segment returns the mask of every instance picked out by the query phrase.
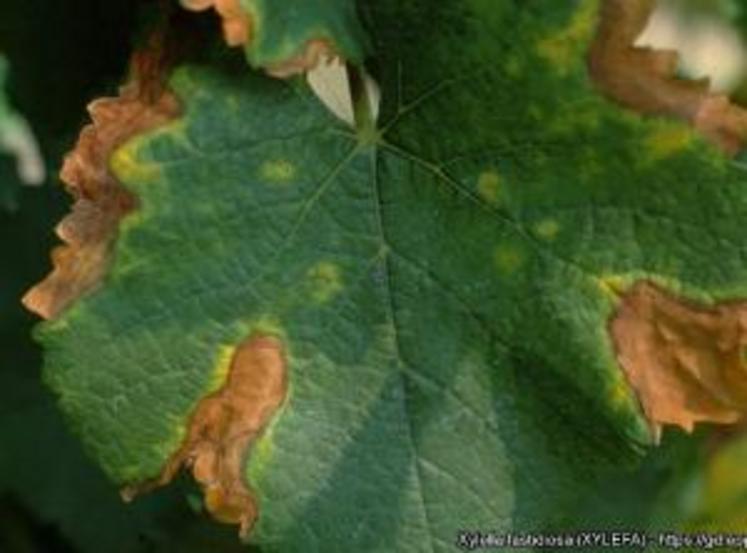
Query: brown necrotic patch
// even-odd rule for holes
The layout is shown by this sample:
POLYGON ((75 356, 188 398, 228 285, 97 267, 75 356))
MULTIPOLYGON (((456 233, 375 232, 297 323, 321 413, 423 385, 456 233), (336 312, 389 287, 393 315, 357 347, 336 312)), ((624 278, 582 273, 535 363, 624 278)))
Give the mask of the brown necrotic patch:
POLYGON ((206 508, 216 520, 231 524, 238 524, 242 535, 248 534, 258 514, 258 506, 244 478, 244 465, 252 443, 261 433, 284 400, 287 390, 286 362, 282 345, 278 339, 267 336, 254 336, 242 343, 234 352, 226 382, 222 388, 199 402, 190 420, 186 438, 181 448, 168 462, 160 476, 154 481, 123 489, 123 498, 130 499, 138 494, 169 483, 182 467, 190 468, 195 479, 203 489, 206 508))
POLYGON ((744 421, 747 410, 747 365, 744 360, 747 343, 747 302, 727 302, 711 307, 681 301, 651 283, 641 281, 622 296, 622 300, 610 323, 610 330, 620 364, 635 391, 657 438, 663 425, 677 425, 690 433, 697 422, 731 424, 744 421))
POLYGON ((52 251, 53 270, 47 278, 29 291, 23 299, 24 306, 46 319, 53 319, 77 299, 97 286, 107 271, 120 220, 136 207, 136 199, 118 182, 109 169, 109 160, 113 152, 132 137, 164 124, 179 115, 179 105, 176 97, 161 88, 156 96, 151 98, 153 88, 140 79, 122 88, 118 97, 95 100, 88 108, 93 123, 84 128, 74 149, 66 158, 60 176, 75 201, 71 213, 59 223, 55 231, 65 244, 52 251))
POLYGON ((221 18, 223 27, 223 32, 226 42, 230 46, 237 46, 244 45, 250 42, 252 38, 252 21, 248 14, 242 8, 239 0, 181 0, 181 3, 186 9, 194 11, 203 11, 214 8, 221 18))
POLYGON ((747 110, 731 103, 726 95, 710 93, 708 79, 694 81, 677 78, 678 54, 673 51, 636 47, 634 43, 645 27, 655 7, 655 0, 603 0, 599 28, 589 55, 590 74, 602 93, 621 104, 642 114, 670 116, 686 121, 726 152, 734 155, 741 148, 747 134, 747 110))
MULTIPOLYGON (((231 47, 249 45, 254 39, 256 23, 247 11, 241 4, 240 0, 181 0, 181 5, 185 8, 192 11, 204 11, 213 8, 221 18, 223 27, 223 33, 226 43, 231 47)), ((340 57, 330 41, 325 38, 317 38, 308 41, 301 47, 295 55, 284 60, 269 65, 264 68, 269 75, 279 78, 287 78, 313 70, 322 63, 328 63, 340 57)))

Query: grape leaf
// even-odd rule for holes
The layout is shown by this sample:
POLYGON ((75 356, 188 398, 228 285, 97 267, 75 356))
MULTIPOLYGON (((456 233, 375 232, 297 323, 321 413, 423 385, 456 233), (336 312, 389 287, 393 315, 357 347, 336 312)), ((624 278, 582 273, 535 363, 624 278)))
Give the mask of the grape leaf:
POLYGON ((649 282, 687 312, 747 296, 743 217, 747 214, 746 173, 683 123, 643 118, 603 98, 587 73, 585 57, 593 38, 600 2, 589 0, 548 4, 540 1, 380 0, 360 3, 372 34, 383 105, 378 126, 362 115, 354 133, 339 124, 300 83, 290 84, 193 67, 180 68, 170 82, 183 107, 183 117, 131 141, 111 157, 113 172, 138 198, 139 210, 122 220, 112 268, 98 288, 39 330, 46 352, 46 378, 85 444, 114 481, 126 486, 158 481, 195 426, 191 417, 205 399, 220 395, 245 340, 268 334, 281 343, 290 382, 285 402, 248 450, 243 476, 258 500, 259 518, 251 538, 268 551, 444 551, 452 549, 460 529, 539 529, 559 522, 582 527, 584 520, 566 520, 565 508, 638 459, 662 421, 647 419, 617 357, 630 344, 617 342, 607 326, 638 282, 649 282))

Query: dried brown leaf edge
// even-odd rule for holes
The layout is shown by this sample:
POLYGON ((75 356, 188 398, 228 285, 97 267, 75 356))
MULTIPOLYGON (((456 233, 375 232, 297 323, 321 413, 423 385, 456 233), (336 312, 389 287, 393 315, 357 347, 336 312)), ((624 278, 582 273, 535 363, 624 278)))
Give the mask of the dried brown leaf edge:
MULTIPOLYGON (((651 282, 640 281, 620 295, 620 303, 608 326, 620 366, 637 395, 657 440, 664 425, 675 425, 690 433, 698 422, 725 424, 743 423, 747 417, 747 369, 743 350, 747 344, 747 302, 724 302, 714 306, 704 306, 678 299, 651 282)), ((727 96, 709 93, 709 81, 684 80, 676 76, 678 57, 677 52, 637 47, 633 44, 645 27, 655 6, 655 0, 603 0, 598 30, 588 56, 591 78, 608 98, 642 115, 674 117, 687 122, 728 155, 736 154, 742 147, 747 133, 747 110, 732 104, 727 96)))
MULTIPOLYGON (((204 11, 213 8, 222 19, 223 32, 226 43, 232 47, 249 45, 253 39, 255 24, 250 15, 241 5, 240 0, 180 0, 183 7, 193 11, 204 11)), ((339 57, 329 40, 325 39, 315 39, 309 41, 303 46, 303 50, 295 56, 282 62, 265 67, 265 71, 270 75, 279 78, 286 78, 312 70, 325 61, 330 61, 339 57)))
POLYGON ((747 302, 723 302, 711 307, 679 300, 653 283, 641 280, 624 293, 609 326, 619 363, 636 394, 658 440, 663 425, 676 425, 690 433, 698 422, 733 424, 745 421, 747 414, 747 370, 745 355, 747 344, 747 302))
POLYGON ((636 47, 633 43, 644 29, 655 6, 655 0, 603 0, 599 28, 589 54, 589 64, 591 77, 604 94, 615 101, 643 115, 660 115, 674 117, 686 121, 725 152, 732 155, 740 150, 747 135, 747 110, 732 103, 726 95, 710 93, 708 80, 685 80, 677 77, 678 53, 673 51, 636 47))
POLYGON ((109 160, 113 152, 132 137, 168 122, 179 114, 178 100, 170 93, 164 90, 155 101, 147 101, 140 85, 135 81, 122 88, 118 97, 100 99, 91 103, 88 108, 93 123, 84 128, 74 149, 65 159, 60 177, 75 200, 71 213, 59 223, 55 231, 65 244, 52 251, 53 270, 47 278, 27 292, 22 301, 28 309, 46 319, 53 319, 77 299, 97 287, 110 265, 112 247, 117 235, 120 220, 136 207, 136 198, 121 186, 109 169, 109 160))
MULTIPOLYGON (((109 168, 109 160, 115 150, 133 137, 165 124, 178 116, 181 111, 178 100, 172 93, 152 81, 135 80, 121 89, 119 97, 96 100, 88 107, 93 123, 84 128, 74 149, 65 160, 60 176, 75 201, 71 212, 57 227, 56 232, 64 243, 52 252, 54 269, 48 277, 29 291, 22 300, 27 308, 46 319, 54 319, 74 302, 100 285, 110 266, 120 220, 137 208, 137 199, 120 184, 109 168)), ((243 462, 251 444, 281 404, 286 394, 286 377, 284 353, 279 340, 269 336, 252 336, 236 348, 223 388, 199 402, 190 418, 185 443, 169 460, 158 478, 150 482, 134 483, 123 490, 122 495, 127 499, 168 483, 182 467, 190 468, 204 492, 206 509, 220 522, 239 524, 243 535, 249 532, 257 515, 257 505, 243 477, 243 462)))

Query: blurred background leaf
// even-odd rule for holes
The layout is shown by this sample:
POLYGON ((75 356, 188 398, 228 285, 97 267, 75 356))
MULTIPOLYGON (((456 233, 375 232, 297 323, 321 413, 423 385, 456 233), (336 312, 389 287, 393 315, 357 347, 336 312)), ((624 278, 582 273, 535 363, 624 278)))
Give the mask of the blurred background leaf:
POLYGON ((657 9, 644 32, 639 38, 638 44, 680 51, 680 70, 686 78, 710 78, 714 89, 731 95, 735 101, 747 105, 747 3, 736 0, 658 0, 657 9))
POLYGON ((9 71, 7 60, 0 55, 0 154, 5 154, 6 158, 0 169, 0 208, 11 210, 17 208, 17 198, 20 181, 30 185, 38 185, 43 183, 45 179, 45 167, 33 134, 26 120, 12 108, 5 95, 5 87, 9 71))

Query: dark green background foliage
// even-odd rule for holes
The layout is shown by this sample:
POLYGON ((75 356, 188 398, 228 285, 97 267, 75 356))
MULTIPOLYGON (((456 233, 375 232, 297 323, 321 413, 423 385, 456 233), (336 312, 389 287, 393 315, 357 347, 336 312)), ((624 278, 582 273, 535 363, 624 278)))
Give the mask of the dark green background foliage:
MULTIPOLYGON (((91 98, 114 93, 126 70, 128 55, 148 24, 158 24, 160 11, 169 2, 121 0, 3 0, 0 4, 0 50, 12 63, 9 98, 31 123, 49 165, 49 182, 41 189, 17 188, 17 210, 0 210, 0 553, 78 552, 83 553, 213 552, 252 551, 237 541, 234 529, 213 524, 200 512, 199 496, 188 480, 127 505, 69 432, 51 394, 41 385, 41 352, 29 336, 36 319, 21 308, 18 298, 49 270, 48 252, 56 240, 50 231, 70 205, 56 176, 64 152, 70 149, 86 119, 85 106, 91 98)), ((546 514, 549 527, 562 529, 574 520, 589 528, 674 527, 691 520, 713 522, 695 497, 705 488, 703 472, 705 433, 687 437, 676 431, 665 432, 663 444, 636 466, 637 452, 620 445, 618 435, 608 429, 598 435, 593 454, 616 465, 624 457, 628 468, 611 475, 598 467, 588 478, 589 490, 581 490, 562 512, 546 514)), ((500 71, 479 71, 486 54, 507 38, 494 37, 466 52, 455 51, 461 39, 468 43, 474 26, 461 19, 458 2, 439 2, 426 11, 427 2, 380 0, 362 11, 364 23, 377 28, 371 40, 378 55, 370 67, 386 90, 399 90, 403 98, 417 97, 429 84, 443 79, 436 66, 421 65, 423 55, 463 63, 464 74, 471 74, 470 95, 522 107, 521 97, 546 86, 541 76, 527 71, 520 75, 521 90, 499 80, 500 71), (405 37, 410 43, 429 44, 427 51, 390 47, 405 37), (408 25, 410 18, 428 11, 428 25, 408 25), (399 83, 399 65, 413 78, 399 83)), ((547 434, 565 432, 568 421, 580 426, 590 400, 561 377, 549 377, 528 345, 510 351, 517 389, 532 390, 515 401, 536 419, 516 422, 518 428, 533 428, 543 421, 547 434)), ((341 497, 351 503, 375 499, 398 487, 397 481, 383 482, 377 489, 354 481, 360 447, 381 447, 382 465, 398 467, 397 450, 379 436, 390 398, 382 397, 380 418, 373 417, 360 430, 361 438, 337 468, 336 488, 327 490, 331 497, 341 497), (346 485, 371 495, 344 498, 346 485)), ((430 159, 447 159, 461 144, 432 138, 434 129, 459 129, 466 114, 437 101, 421 118, 390 128, 389 140, 430 159)), ((505 110, 502 115, 472 112, 475 144, 506 152, 546 124, 528 112, 505 110)), ((216 19, 178 12, 169 17, 183 50, 174 55, 195 60, 214 48, 190 49, 189 37, 218 36, 216 19)), ((578 143, 578 137, 562 136, 562 128, 552 142, 530 144, 537 159, 518 151, 503 170, 529 175, 531 166, 555 155, 554 147, 578 143)), ((496 1, 495 19, 513 29, 512 19, 528 20, 519 10, 543 10, 543 2, 496 1)), ((347 516, 365 516, 364 510, 351 514, 344 503, 334 503, 319 492, 319 506, 314 502, 304 516, 337 517, 343 525, 347 516)), ((299 123, 329 125, 327 115, 287 101, 288 129, 299 123)), ((595 145, 609 162, 609 173, 622 172, 635 159, 620 159, 615 144, 595 145)), ((383 169, 395 174, 418 175, 419 170, 391 152, 383 169)), ((527 462, 520 470, 528 474, 554 451, 541 451, 534 458, 528 446, 521 446, 527 462)), ((366 152, 358 152, 359 159, 345 168, 352 180, 367 170, 366 152)), ((418 213, 397 238, 401 243, 418 238, 418 213)), ((631 119, 609 117, 621 133, 638 131, 631 119)), ((0 180, 14 181, 12 161, 0 158, 0 180)), ((239 52, 228 53, 215 43, 225 65, 243 64, 239 52)), ((399 105, 388 97, 381 120, 390 121, 399 105)), ((695 154, 682 164, 682 173, 698 171, 699 158, 695 154)), ((531 515, 554 508, 550 504, 526 507, 531 515)), ((583 482, 585 467, 568 468, 576 480, 583 482)), ((584 164, 584 144, 576 150, 575 168, 584 164)), ((233 138, 249 131, 240 125, 226 132, 233 138)), ((568 106, 547 104, 547 112, 562 113, 568 106)), ((204 81, 222 95, 220 79, 204 81)), ((567 85, 583 91, 585 84, 571 78, 567 85)), ((541 204, 542 190, 535 190, 537 197, 519 199, 541 204)), ((545 473, 536 485, 554 485, 545 473)), ((492 158, 487 149, 484 156, 471 156, 481 163, 492 158)), ((454 165, 468 173, 476 168, 458 162, 454 165)), ((268 110, 284 107, 281 92, 277 104, 268 105, 268 110)), ((305 528, 299 525, 296 542, 303 542, 305 528)), ((569 181, 575 177, 573 166, 562 177, 569 181)), ((414 199, 391 197, 391 205, 414 199)), ((569 12, 558 10, 558 26, 569 12)), ((285 86, 265 83, 268 92, 285 86)), ((247 84, 264 78, 248 75, 247 84)), ((269 116, 257 122, 270 126, 269 116)), ((631 190, 631 205, 639 200, 631 190)), ((724 512, 739 508, 728 504, 724 512)))

